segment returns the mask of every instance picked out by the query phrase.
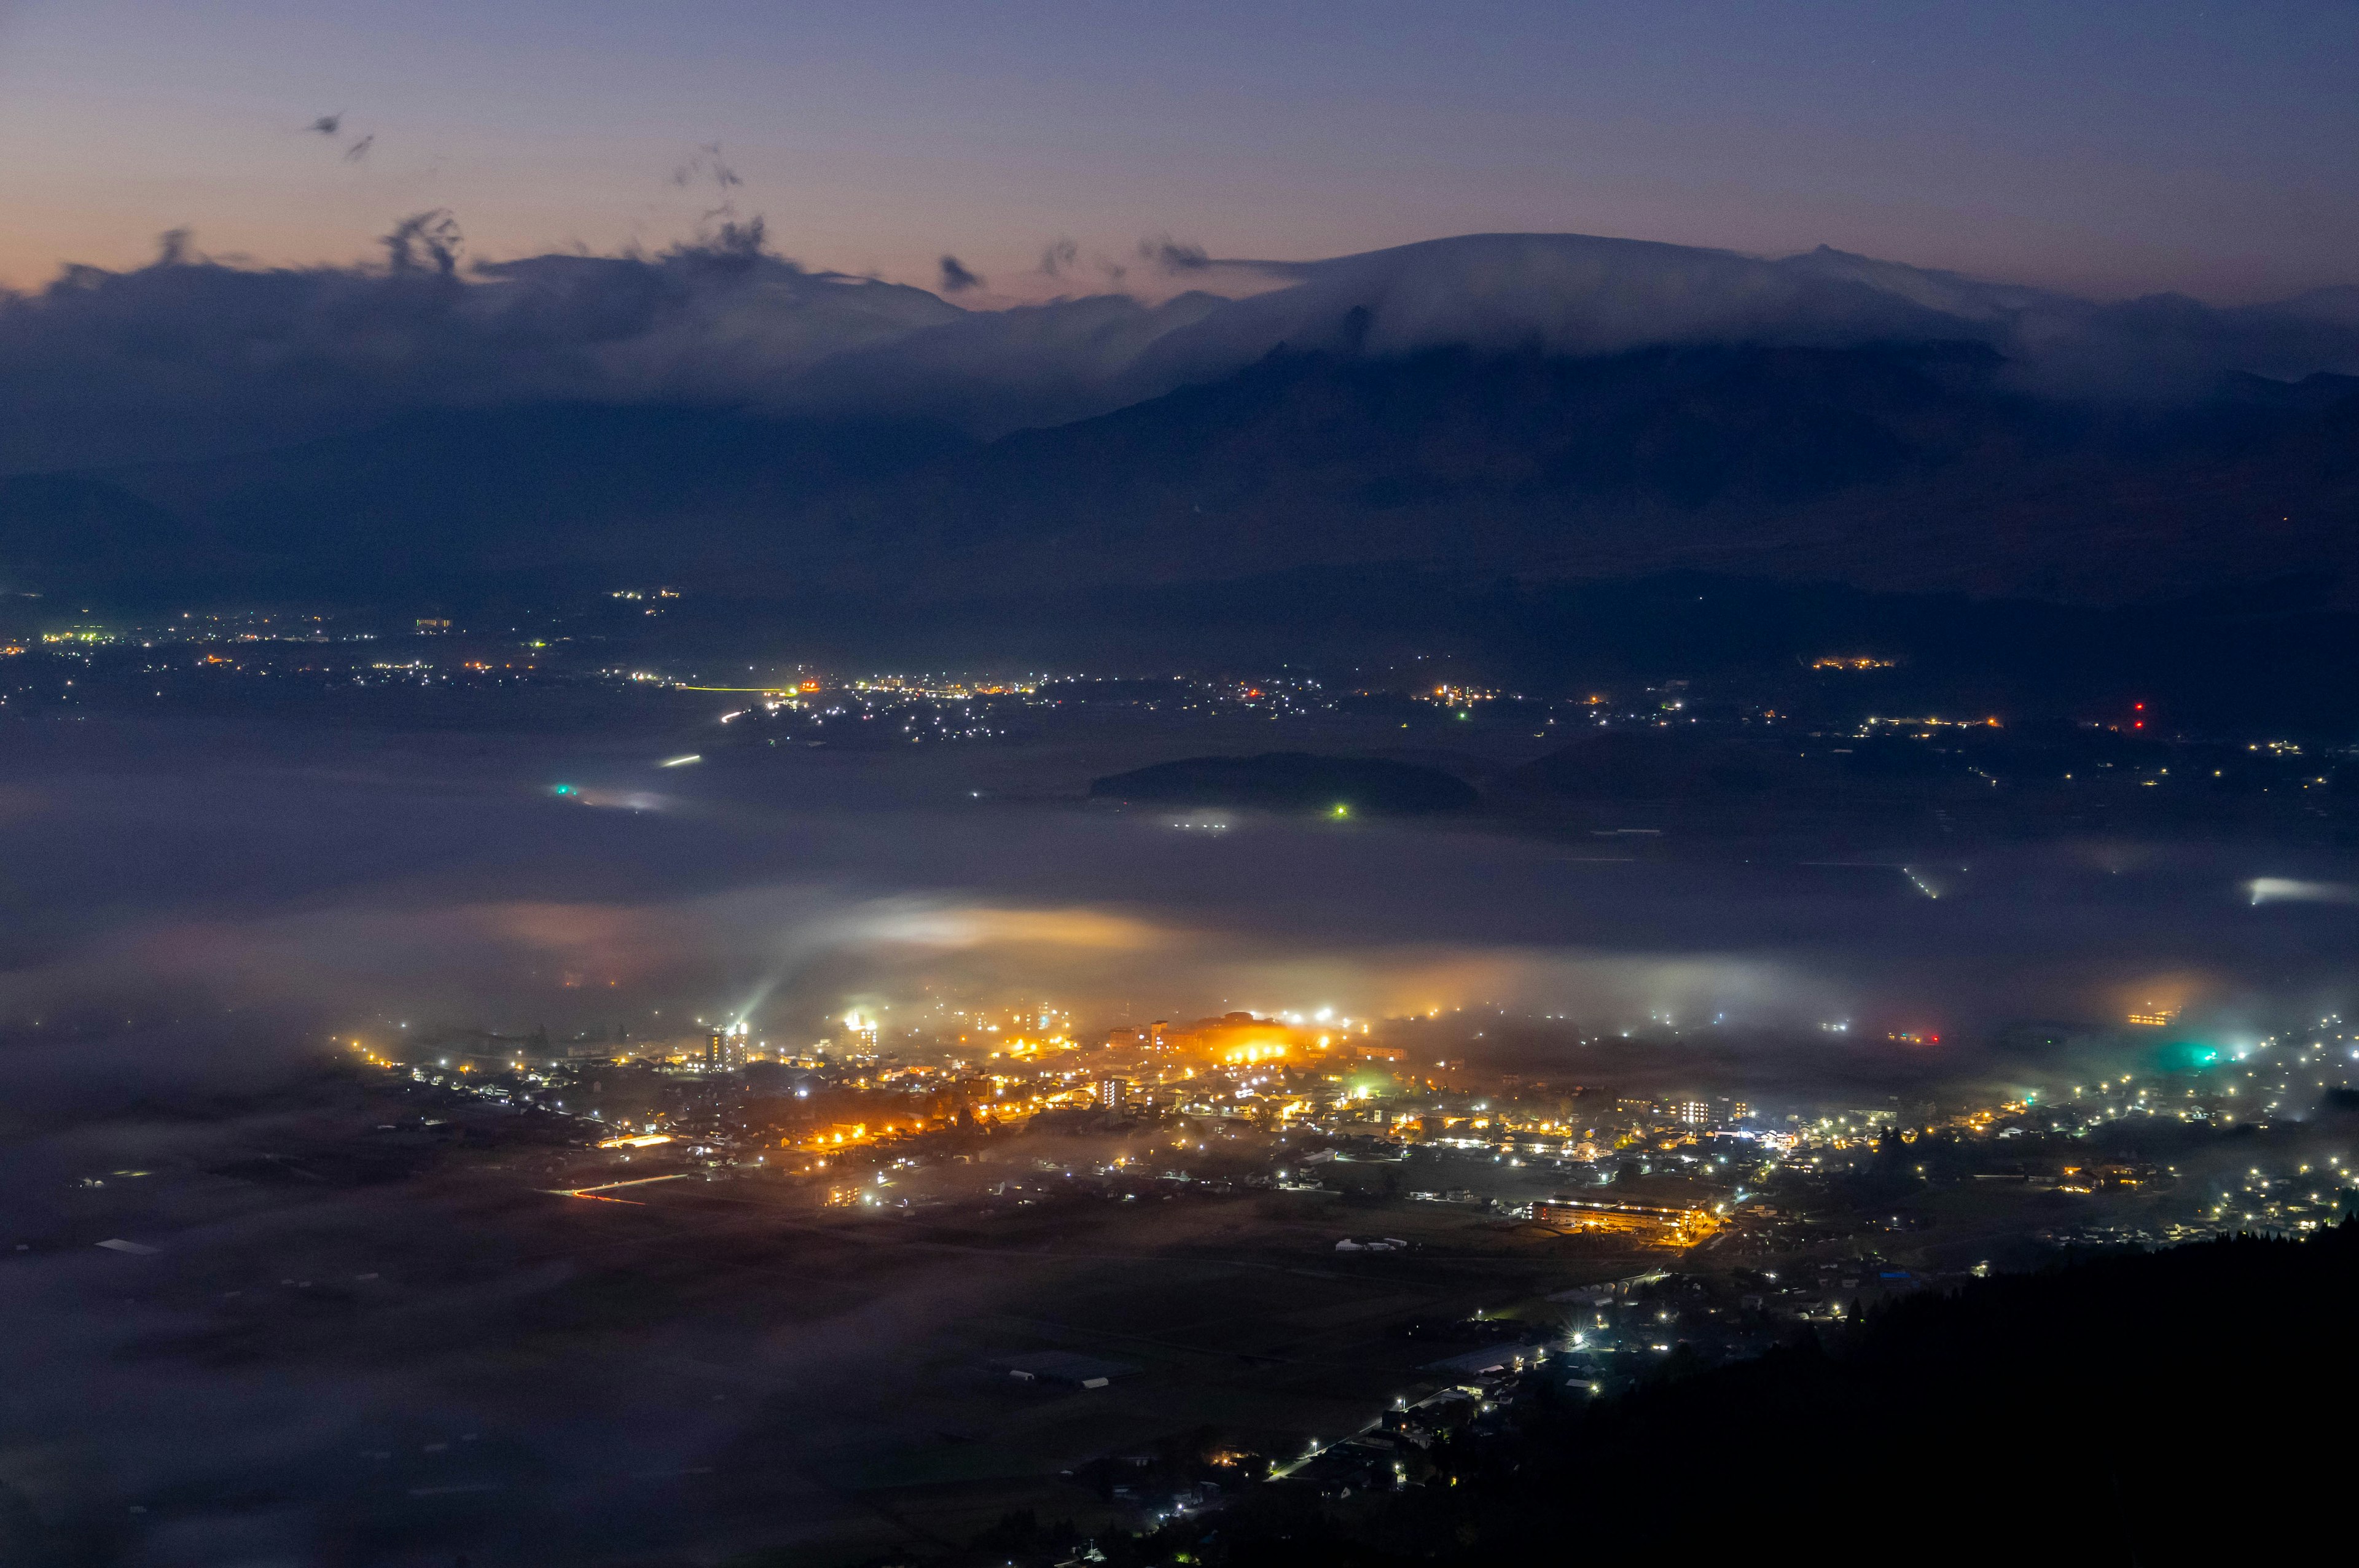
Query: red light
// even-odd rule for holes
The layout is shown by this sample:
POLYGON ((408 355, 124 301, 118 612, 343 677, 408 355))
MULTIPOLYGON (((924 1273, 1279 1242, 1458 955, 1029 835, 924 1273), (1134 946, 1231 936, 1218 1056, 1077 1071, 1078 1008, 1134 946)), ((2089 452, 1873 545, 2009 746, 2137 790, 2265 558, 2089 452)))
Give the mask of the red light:
POLYGON ((2135 703, 2134 707, 2137 710, 2142 711, 2145 706, 2144 702, 2135 703))

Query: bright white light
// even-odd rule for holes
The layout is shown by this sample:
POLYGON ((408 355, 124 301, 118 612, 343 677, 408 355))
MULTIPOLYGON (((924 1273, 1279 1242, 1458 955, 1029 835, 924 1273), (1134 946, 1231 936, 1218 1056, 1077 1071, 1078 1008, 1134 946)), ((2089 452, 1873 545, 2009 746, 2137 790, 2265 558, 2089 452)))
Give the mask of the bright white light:
POLYGON ((2255 878, 2247 884, 2251 901, 2255 904, 2276 902, 2301 902, 2340 903, 2359 903, 2359 885, 2310 881, 2272 877, 2255 878))

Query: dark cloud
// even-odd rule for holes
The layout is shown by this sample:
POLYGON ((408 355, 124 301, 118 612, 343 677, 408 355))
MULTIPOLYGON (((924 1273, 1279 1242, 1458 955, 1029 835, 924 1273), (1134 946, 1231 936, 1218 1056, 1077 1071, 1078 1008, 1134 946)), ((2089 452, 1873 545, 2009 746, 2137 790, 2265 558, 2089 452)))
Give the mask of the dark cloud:
POLYGON ((372 150, 375 138, 375 135, 371 134, 361 138, 350 146, 342 156, 346 163, 356 163, 364 161, 372 150))
POLYGON ((763 405, 785 415, 826 415, 848 409, 939 420, 981 435, 1085 417, 1171 389, 1158 373, 1139 373, 1158 343, 1222 310, 1227 302, 1209 294, 1192 293, 1153 306, 1123 295, 1101 293, 1006 310, 973 309, 942 324, 845 350, 781 383, 763 405))
POLYGON ((924 290, 806 268, 772 252, 759 219, 724 221, 692 242, 653 255, 551 255, 461 266, 457 222, 438 211, 404 219, 386 236, 388 265, 261 269, 199 258, 187 231, 174 231, 154 265, 124 272, 72 266, 38 293, 0 293, 0 399, 12 416, 0 431, 0 470, 30 471, 165 458, 298 439, 410 409, 559 401, 750 405, 778 395, 829 357, 906 337, 965 315, 924 290))
POLYGON ((948 295, 983 287, 985 280, 962 264, 956 255, 946 254, 940 258, 940 273, 939 292, 948 295))
MULTIPOLYGON (((0 472, 61 468, 270 444, 409 408, 570 400, 710 404, 792 415, 924 416, 983 435, 1093 415, 1235 371, 1284 344, 1389 356, 1440 345, 1595 356, 1647 346, 1712 343, 1842 346, 1930 340, 1989 344, 2025 390, 2156 400, 2206 395, 2234 372, 2283 378, 2359 370, 2359 309, 2345 290, 2262 307, 2217 308, 2176 297, 2107 304, 1823 251, 1786 258, 1569 235, 1473 235, 1310 263, 1219 259, 1173 240, 1146 242, 1149 261, 1208 286, 1157 305, 1105 290, 1123 276, 1065 238, 1045 247, 1040 266, 1051 277, 1086 279, 1095 293, 1013 310, 959 310, 928 291, 805 267, 775 253, 762 222, 722 203, 695 241, 655 255, 549 255, 464 265, 458 219, 440 209, 405 218, 386 235, 387 265, 260 269, 195 258, 184 233, 151 266, 123 272, 71 266, 40 291, 0 296, 0 472)), ((691 167, 725 191, 717 157, 701 149, 691 167)))
POLYGON ((1142 238, 1137 246, 1138 255, 1165 274, 1176 274, 1205 270, 1214 265, 1204 247, 1178 242, 1168 234, 1142 238))
POLYGON ((1467 235, 1352 256, 1307 262, 1210 260, 1205 270, 1283 285, 1252 296, 1152 351, 1154 373, 1181 382, 1240 363, 1280 342, 1306 347, 1348 341, 1360 351, 1386 356, 1448 343, 1486 351, 1599 356, 1647 346, 1736 343, 1828 347, 1927 341, 1984 342, 2004 355, 2023 389, 2077 396, 2164 401, 2207 395, 2235 372, 2293 379, 2321 371, 2359 372, 2359 319, 2340 301, 2312 296, 2274 306, 2220 308, 2173 297, 2110 304, 1821 250, 1777 260, 1691 247, 1576 235, 1467 235))
POLYGON ((340 133, 343 114, 342 110, 332 114, 321 116, 303 128, 308 132, 332 138, 340 133))
POLYGON ((402 219, 384 239, 389 266, 396 275, 408 273, 430 265, 434 272, 448 278, 455 274, 463 239, 455 218, 445 209, 434 209, 402 219))
POLYGON ((690 157, 674 168, 669 178, 671 185, 684 189, 694 183, 709 183, 725 198, 730 190, 745 183, 725 158, 721 142, 701 144, 690 157))

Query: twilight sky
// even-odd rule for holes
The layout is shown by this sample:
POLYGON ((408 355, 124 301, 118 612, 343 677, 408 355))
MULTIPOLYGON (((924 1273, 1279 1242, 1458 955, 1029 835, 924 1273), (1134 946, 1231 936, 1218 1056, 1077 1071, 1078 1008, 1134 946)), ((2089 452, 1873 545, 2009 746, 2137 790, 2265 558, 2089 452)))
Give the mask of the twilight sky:
POLYGON ((1780 253, 1819 244, 2105 296, 2169 288, 2234 301, 2359 280, 2358 6, 2340 0, 1734 5, 1658 0, 1313 0, 1129 4, 679 0, 0 0, 0 283, 35 285, 68 259, 117 267, 147 259, 159 230, 188 224, 201 248, 268 263, 353 260, 405 212, 451 208, 475 257, 670 242, 716 202, 709 174, 670 178, 714 140, 745 183, 727 194, 802 261, 935 287, 945 251, 990 281, 969 303, 1072 290, 1038 271, 1045 245, 1069 236, 1082 259, 1130 260, 1141 235, 1168 232, 1218 254, 1308 258, 1476 231, 1576 231, 1780 253), (334 138, 301 128, 342 110, 334 138))

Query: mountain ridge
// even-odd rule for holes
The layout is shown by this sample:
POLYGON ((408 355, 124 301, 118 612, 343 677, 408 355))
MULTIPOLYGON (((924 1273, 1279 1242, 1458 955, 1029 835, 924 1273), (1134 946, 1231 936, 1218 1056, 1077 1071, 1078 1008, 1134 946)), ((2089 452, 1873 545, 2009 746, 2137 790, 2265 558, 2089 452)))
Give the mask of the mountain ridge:
MULTIPOLYGON (((163 265, 0 308, 0 351, 35 317, 57 336, 103 303, 117 333, 147 295, 239 304, 250 336, 277 300, 328 294, 345 316, 419 347, 397 386, 411 406, 307 439, 193 458, 17 477, 0 489, 0 568, 36 590, 329 596, 453 591, 487 578, 577 586, 603 575, 682 577, 751 593, 842 592, 888 606, 1005 595, 1029 584, 1066 592, 1383 563, 1580 579, 1695 570, 2093 603, 2164 601, 2213 584, 2309 573, 2358 579, 2359 424, 2359 315, 2340 297, 2227 310, 2162 297, 2105 305, 1823 250, 1781 259, 1583 236, 1478 234, 1312 263, 1205 263, 1277 286, 1236 300, 1197 290, 1154 306, 1104 296, 1006 312, 962 312, 919 290, 810 272, 757 252, 505 265, 482 281, 263 275, 163 265), (474 379, 444 390, 433 372, 443 360, 474 379)), ((362 368, 332 362, 305 373, 364 405, 362 368)), ((193 382, 222 372, 207 340, 176 370, 193 382)))
POLYGON ((102 592, 161 574, 181 591, 328 594, 448 589, 486 574, 651 574, 921 602, 1048 587, 1210 580, 1317 566, 1422 563, 1569 579, 1693 569, 2091 602, 2169 600, 2216 582, 2351 571, 2359 495, 2359 383, 2242 384, 2197 410, 2123 412, 2037 398, 2006 384, 2004 362, 1982 344, 1936 343, 1845 350, 1750 347, 1645 350, 1584 360, 1446 350, 1397 359, 1280 351, 1232 376, 1073 424, 974 442, 936 423, 777 422, 728 410, 565 406, 407 416, 376 430, 204 462, 0 481, 0 564, 34 585, 102 592))

